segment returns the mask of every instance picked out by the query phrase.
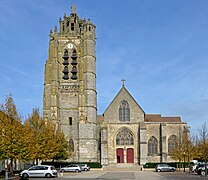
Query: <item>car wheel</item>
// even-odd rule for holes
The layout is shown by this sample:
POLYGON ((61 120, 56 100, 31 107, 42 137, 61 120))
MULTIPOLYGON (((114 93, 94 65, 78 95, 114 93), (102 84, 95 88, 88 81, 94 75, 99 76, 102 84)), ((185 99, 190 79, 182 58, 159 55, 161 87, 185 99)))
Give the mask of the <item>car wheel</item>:
POLYGON ((159 170, 158 168, 157 172, 161 172, 160 168, 159 170))
POLYGON ((62 168, 61 172, 65 172, 64 168, 63 170, 62 168))
POLYGON ((23 173, 25 174, 22 174, 23 179, 24 178, 28 178, 29 177, 27 173, 23 173))
POLYGON ((87 171, 86 167, 84 170, 85 171, 87 171))
POLYGON ((47 178, 49 178, 53 176, 49 173, 48 173, 44 176, 47 178))
POLYGON ((80 171, 77 169, 74 171, 77 173, 80 171))
POLYGON ((172 172, 174 172, 174 169, 169 170, 172 172))

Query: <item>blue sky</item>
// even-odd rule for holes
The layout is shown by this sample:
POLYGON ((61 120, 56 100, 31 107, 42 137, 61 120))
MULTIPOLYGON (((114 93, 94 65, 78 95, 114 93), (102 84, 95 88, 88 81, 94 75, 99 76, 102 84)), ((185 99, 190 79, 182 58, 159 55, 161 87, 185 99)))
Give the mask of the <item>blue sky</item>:
POLYGON ((186 122, 191 126, 191 131, 196 132, 204 122, 208 122, 208 72, 208 13, 207 9, 208 5, 208 0, 134 0, 127 1, 115 0, 107 0, 103 1, 93 0, 33 0, 1 0, 0 5, 0 73, 1 78, 0 87, 0 101, 3 102, 8 94, 12 93, 19 112, 25 117, 32 111, 32 108, 39 107, 42 111, 42 106, 44 65, 48 56, 49 32, 59 21, 59 17, 63 17, 65 12, 69 16, 72 3, 75 3, 79 17, 82 18, 90 18, 97 28, 97 42, 96 46, 97 58, 97 82, 98 104, 98 113, 102 114, 112 100, 120 89, 122 84, 121 79, 126 78, 125 86, 147 114, 160 114, 163 116, 181 116, 182 120, 186 122))

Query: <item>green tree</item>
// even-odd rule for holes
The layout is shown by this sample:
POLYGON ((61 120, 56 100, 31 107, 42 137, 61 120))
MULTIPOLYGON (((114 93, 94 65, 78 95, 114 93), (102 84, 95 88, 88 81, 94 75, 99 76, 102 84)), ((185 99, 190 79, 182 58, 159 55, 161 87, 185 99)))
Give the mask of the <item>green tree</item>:
POLYGON ((183 161, 189 163, 189 170, 190 172, 190 160, 192 160, 194 156, 194 148, 193 141, 190 137, 189 131, 188 128, 185 128, 183 133, 180 139, 178 139, 174 150, 171 153, 171 157, 175 160, 179 162, 179 164, 183 161))
POLYGON ((190 137, 189 131, 187 128, 184 132, 182 141, 183 143, 183 150, 185 158, 185 161, 189 163, 188 166, 189 164, 189 173, 190 171, 190 161, 193 160, 194 156, 195 156, 194 145, 194 137, 190 137))
MULTIPOLYGON (((206 165, 208 161, 208 128, 206 123, 204 123, 201 128, 200 130, 199 128, 199 139, 197 144, 195 148, 197 153, 196 154, 197 158, 200 159, 200 160, 205 162, 206 165)), ((206 170, 206 177, 207 175, 207 168, 206 170)), ((206 166, 205 167, 206 169, 206 166)))
POLYGON ((41 117, 38 109, 33 109, 33 112, 24 123, 25 131, 30 132, 30 138, 27 138, 27 140, 26 144, 30 144, 30 146, 24 151, 27 152, 27 158, 31 159, 36 161, 36 163, 40 160, 45 160, 64 159, 68 158, 70 154, 69 152, 70 152, 66 138, 59 128, 57 128, 55 124, 51 121, 47 120, 48 121, 45 120, 41 117))
POLYGON ((180 165, 183 160, 184 156, 184 150, 183 152, 184 147, 183 142, 182 144, 181 140, 178 139, 176 143, 176 145, 174 149, 172 151, 170 155, 171 156, 173 160, 178 161, 179 165, 179 172, 180 170, 180 165))
POLYGON ((24 128, 25 132, 29 133, 29 135, 25 133, 25 144, 26 144, 25 148, 25 152, 26 156, 25 155, 25 160, 35 160, 42 159, 42 155, 41 142, 43 141, 42 136, 43 138, 43 130, 45 125, 43 120, 40 115, 39 110, 40 109, 33 109, 33 111, 31 115, 25 120, 24 124, 24 128))
MULTIPOLYGON (((22 137, 23 133, 22 128, 21 119, 17 112, 16 107, 16 106, 11 95, 9 95, 6 99, 4 103, 0 105, 0 159, 3 160, 10 160, 11 162, 11 170, 13 173, 13 161, 17 159, 20 159, 20 155, 22 143, 23 141, 22 137)), ((7 168, 7 164, 5 164, 6 166, 7 168)))

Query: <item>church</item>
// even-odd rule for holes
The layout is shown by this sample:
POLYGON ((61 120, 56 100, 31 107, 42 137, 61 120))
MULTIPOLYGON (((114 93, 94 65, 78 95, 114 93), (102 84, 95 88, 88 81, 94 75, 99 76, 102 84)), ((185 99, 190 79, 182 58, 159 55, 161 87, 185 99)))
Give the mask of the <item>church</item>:
POLYGON ((53 121, 64 133, 68 139, 68 141, 72 148, 72 154, 67 161, 74 162, 99 162, 104 166, 126 166, 143 165, 148 162, 173 162, 170 156, 170 152, 174 149, 177 141, 181 139, 187 127, 187 123, 183 122, 180 117, 164 117, 159 114, 146 114, 130 93, 125 86, 124 81, 120 90, 101 116, 97 114, 96 68, 96 56, 95 47, 96 41, 95 26, 90 19, 81 19, 76 12, 76 8, 72 4, 70 16, 65 15, 59 19, 59 28, 55 27, 49 34, 49 44, 48 57, 45 64, 44 81, 43 108, 43 118, 53 121))

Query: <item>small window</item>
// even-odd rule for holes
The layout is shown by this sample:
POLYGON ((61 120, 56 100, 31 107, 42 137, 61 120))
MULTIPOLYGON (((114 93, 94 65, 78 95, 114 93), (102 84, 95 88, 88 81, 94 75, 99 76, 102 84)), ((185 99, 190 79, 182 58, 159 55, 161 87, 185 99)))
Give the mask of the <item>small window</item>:
POLYGON ((69 117, 69 125, 72 125, 72 117, 69 117))
POLYGON ((74 31, 74 23, 71 23, 71 30, 74 31))
POLYGON ((91 31, 91 27, 89 25, 89 31, 91 31))
POLYGON ((69 21, 67 21, 67 28, 69 25, 69 21))
POLYGON ((70 139, 69 141, 69 145, 71 149, 72 152, 74 152, 74 143, 73 139, 70 139))

